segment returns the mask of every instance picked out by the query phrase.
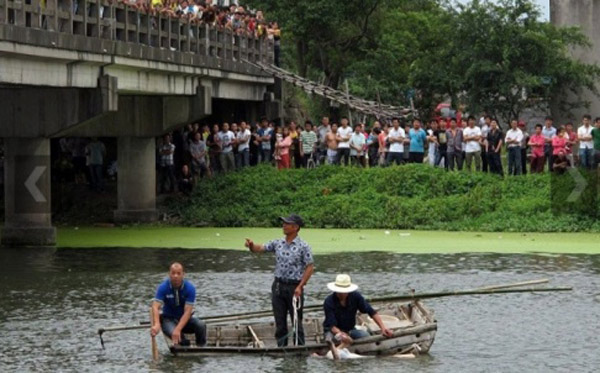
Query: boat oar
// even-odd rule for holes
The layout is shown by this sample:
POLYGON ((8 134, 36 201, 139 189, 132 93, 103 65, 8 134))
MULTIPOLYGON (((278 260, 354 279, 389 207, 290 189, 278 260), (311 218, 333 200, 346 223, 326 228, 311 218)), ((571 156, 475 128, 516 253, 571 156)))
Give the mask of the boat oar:
MULTIPOLYGON (((159 355, 156 339, 155 335, 151 335, 151 344, 152 356, 154 361, 158 361, 159 355)), ((152 307, 150 310, 150 315, 151 325, 154 326, 154 311, 152 307)))
POLYGON ((102 348, 105 349, 105 347, 103 339, 103 333, 107 332, 120 331, 132 330, 143 329, 149 329, 150 327, 150 323, 148 322, 144 322, 139 325, 122 326, 106 327, 102 327, 98 329, 98 333, 100 338, 102 348))

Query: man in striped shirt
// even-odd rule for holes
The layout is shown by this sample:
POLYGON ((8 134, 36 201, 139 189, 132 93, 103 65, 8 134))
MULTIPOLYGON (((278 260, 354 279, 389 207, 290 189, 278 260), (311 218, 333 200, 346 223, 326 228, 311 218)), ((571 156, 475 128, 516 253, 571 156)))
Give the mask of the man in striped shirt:
POLYGON ((317 135, 312 129, 313 126, 311 121, 307 120, 305 123, 305 130, 301 132, 300 137, 303 161, 303 166, 307 167, 308 160, 310 159, 312 155, 315 150, 315 148, 317 141, 317 135))

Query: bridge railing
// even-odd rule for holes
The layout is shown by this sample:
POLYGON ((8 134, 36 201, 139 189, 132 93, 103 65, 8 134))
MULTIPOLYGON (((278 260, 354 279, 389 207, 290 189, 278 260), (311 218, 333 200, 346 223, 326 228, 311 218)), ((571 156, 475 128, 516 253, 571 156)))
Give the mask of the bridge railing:
POLYGON ((0 0, 0 24, 4 24, 70 34, 93 38, 98 38, 137 44, 212 57, 220 59, 238 61, 245 59, 254 62, 273 63, 274 53, 273 41, 265 38, 257 38, 253 36, 239 35, 228 29, 220 29, 196 22, 190 22, 187 18, 172 17, 162 14, 150 14, 125 4, 107 0, 0 0))

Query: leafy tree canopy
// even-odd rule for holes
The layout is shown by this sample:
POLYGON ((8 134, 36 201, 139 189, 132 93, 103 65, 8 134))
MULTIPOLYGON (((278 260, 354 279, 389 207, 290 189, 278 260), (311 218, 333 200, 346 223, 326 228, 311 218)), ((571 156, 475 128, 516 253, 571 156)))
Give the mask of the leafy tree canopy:
POLYGON ((550 103, 562 113, 587 104, 580 96, 584 89, 598 94, 596 82, 600 74, 600 67, 575 60, 570 52, 575 48, 589 48, 589 39, 577 28, 561 28, 540 20, 540 11, 531 0, 473 0, 464 5, 446 0, 331 0, 325 1, 303 0, 281 0, 277 1, 255 0, 250 5, 265 10, 268 18, 278 20, 283 30, 284 67, 309 78, 339 88, 344 79, 348 79, 351 92, 362 97, 387 103, 407 105, 409 96, 413 97, 416 107, 424 117, 430 116, 437 103, 451 97, 453 104, 473 113, 487 112, 504 121, 518 116, 526 109, 549 111, 550 103))

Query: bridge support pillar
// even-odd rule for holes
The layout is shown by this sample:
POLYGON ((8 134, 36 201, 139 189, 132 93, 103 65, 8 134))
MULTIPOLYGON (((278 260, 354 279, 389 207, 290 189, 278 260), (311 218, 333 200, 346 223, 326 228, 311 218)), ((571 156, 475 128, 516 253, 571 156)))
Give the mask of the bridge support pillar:
POLYGON ((156 184, 155 141, 153 137, 119 137, 117 158, 118 170, 118 201, 117 208, 114 212, 115 223, 148 222, 157 221, 158 215, 156 208, 156 184))
POLYGON ((1 233, 1 239, 2 245, 10 247, 23 246, 53 246, 56 242, 56 229, 52 226, 51 217, 51 179, 50 140, 46 138, 5 138, 5 223, 1 233))

